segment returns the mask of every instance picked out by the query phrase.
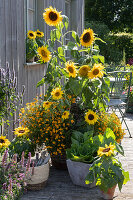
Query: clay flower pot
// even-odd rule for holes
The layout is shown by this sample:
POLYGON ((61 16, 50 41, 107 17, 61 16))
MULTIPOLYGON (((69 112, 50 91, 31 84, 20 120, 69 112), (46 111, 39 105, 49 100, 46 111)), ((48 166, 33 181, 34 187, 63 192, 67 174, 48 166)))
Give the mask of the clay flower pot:
POLYGON ((113 198, 116 186, 117 185, 113 186, 112 188, 109 188, 107 192, 105 192, 101 191, 103 199, 108 200, 112 200, 113 198))

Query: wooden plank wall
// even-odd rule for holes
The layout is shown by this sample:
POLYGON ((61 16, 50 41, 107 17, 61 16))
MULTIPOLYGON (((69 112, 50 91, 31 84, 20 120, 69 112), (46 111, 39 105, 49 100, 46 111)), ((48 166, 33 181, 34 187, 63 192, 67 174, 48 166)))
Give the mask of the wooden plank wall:
MULTIPOLYGON (((25 26, 26 13, 25 6, 26 0, 0 0, 0 67, 5 68, 6 66, 6 62, 9 62, 10 70, 15 69, 16 74, 18 83, 18 91, 21 91, 22 85, 26 85, 25 86, 24 104, 31 101, 38 94, 45 92, 45 86, 38 89, 36 89, 36 85, 39 80, 43 77, 46 71, 47 65, 25 65, 25 50, 26 24, 25 26)), ((37 8, 39 13, 36 26, 42 31, 44 31, 45 37, 47 40, 50 36, 50 30, 53 29, 46 24, 43 19, 43 15, 44 9, 50 6, 56 7, 58 11, 62 11, 62 14, 65 14, 65 0, 38 0, 38 6, 37 8), (42 17, 41 20, 39 18, 42 17)), ((70 19, 70 30, 75 30, 79 32, 80 35, 83 30, 83 20, 84 10, 83 8, 84 4, 84 0, 66 0, 70 2, 70 9, 71 7, 70 14, 71 12, 70 19)))

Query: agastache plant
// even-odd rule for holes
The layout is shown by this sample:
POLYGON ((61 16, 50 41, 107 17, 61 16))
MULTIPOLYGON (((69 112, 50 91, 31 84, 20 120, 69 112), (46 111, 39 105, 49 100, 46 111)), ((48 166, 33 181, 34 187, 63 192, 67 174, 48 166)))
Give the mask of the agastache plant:
POLYGON ((22 86, 22 90, 19 94, 17 91, 17 78, 16 78, 14 69, 11 71, 10 72, 9 63, 7 63, 6 68, 7 69, 1 68, 0 69, 0 89, 1 93, 0 98, 0 125, 4 124, 3 123, 3 122, 8 124, 9 125, 8 119, 6 118, 10 115, 13 115, 14 112, 17 108, 18 110, 17 105, 21 105, 22 104, 23 96, 25 88, 26 87, 22 86))

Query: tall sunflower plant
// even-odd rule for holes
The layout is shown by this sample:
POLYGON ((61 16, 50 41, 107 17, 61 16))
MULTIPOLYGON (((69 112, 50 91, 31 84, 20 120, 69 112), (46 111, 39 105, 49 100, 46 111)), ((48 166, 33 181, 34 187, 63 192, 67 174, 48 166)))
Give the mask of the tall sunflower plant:
POLYGON ((38 82, 37 87, 38 87, 44 84, 48 84, 48 88, 46 92, 47 97, 47 101, 52 101, 52 100, 61 102, 62 96, 65 98, 66 103, 68 103, 68 96, 70 95, 75 97, 75 102, 69 105, 70 112, 74 115, 75 121, 78 126, 81 122, 85 127, 85 125, 93 128, 98 118, 97 113, 98 112, 105 109, 106 104, 105 102, 105 98, 108 99, 109 87, 109 81, 107 77, 103 77, 104 73, 104 57, 99 54, 100 51, 98 46, 95 43, 96 40, 101 40, 94 33, 92 29, 89 28, 83 31, 80 37, 77 32, 73 31, 68 31, 69 20, 67 16, 63 15, 54 8, 50 7, 45 9, 45 12, 43 13, 43 17, 47 25, 54 27, 51 31, 50 38, 46 41, 44 46, 38 48, 38 55, 43 62, 48 62, 48 67, 45 76, 38 82), (66 42, 66 39, 69 34, 73 40, 66 42), (70 55, 68 59, 67 55, 70 55))

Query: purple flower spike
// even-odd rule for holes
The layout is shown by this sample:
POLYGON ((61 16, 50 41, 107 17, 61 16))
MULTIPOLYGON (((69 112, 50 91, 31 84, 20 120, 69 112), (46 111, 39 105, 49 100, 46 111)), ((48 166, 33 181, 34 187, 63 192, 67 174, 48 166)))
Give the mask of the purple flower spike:
POLYGON ((21 165, 23 169, 24 166, 24 154, 25 154, 23 150, 21 158, 21 165))
POLYGON ((29 152, 28 159, 26 166, 26 171, 29 171, 30 169, 31 157, 31 152, 29 152))
POLYGON ((7 149, 4 153, 2 160, 2 167, 5 167, 7 164, 8 151, 7 149))

